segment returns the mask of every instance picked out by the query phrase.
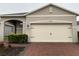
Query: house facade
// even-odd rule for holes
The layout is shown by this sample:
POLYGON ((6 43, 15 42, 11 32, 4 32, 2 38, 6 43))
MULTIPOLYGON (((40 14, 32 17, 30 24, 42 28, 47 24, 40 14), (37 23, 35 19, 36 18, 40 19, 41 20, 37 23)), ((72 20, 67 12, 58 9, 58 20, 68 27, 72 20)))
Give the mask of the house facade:
POLYGON ((78 15, 78 14, 65 9, 58 6, 52 4, 48 4, 48 5, 42 7, 38 9, 28 13, 28 12, 23 13, 9 14, 1 15, 0 18, 0 41, 4 41, 4 36, 6 36, 12 34, 28 34, 28 42, 78 42, 77 35, 77 25, 76 18, 78 15))

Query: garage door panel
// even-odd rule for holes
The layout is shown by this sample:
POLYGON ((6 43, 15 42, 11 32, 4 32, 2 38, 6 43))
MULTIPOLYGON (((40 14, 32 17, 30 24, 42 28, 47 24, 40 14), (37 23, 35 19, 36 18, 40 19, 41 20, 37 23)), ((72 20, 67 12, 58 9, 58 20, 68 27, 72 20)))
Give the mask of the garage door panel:
POLYGON ((39 28, 37 28, 33 29, 31 31, 31 35, 32 37, 30 41, 35 42, 42 42, 46 41, 46 38, 48 40, 49 39, 49 35, 47 30, 42 28, 43 29, 38 30, 39 28), (37 29, 36 31, 35 29, 36 29, 37 29), (40 33, 41 33, 41 34, 40 35, 40 33), (46 36, 46 37, 45 38, 45 36, 46 36), (41 39, 42 38, 44 39, 41 39))
POLYGON ((54 25, 51 31, 51 33, 53 29, 53 33, 51 37, 53 40, 53 42, 72 42, 72 33, 71 35, 72 32, 71 31, 73 30, 69 29, 71 26, 72 25, 54 25), (71 37, 71 38, 70 39, 70 37, 71 37))
POLYGON ((60 25, 62 24, 56 25, 58 24, 53 24, 51 25, 30 25, 34 28, 32 29, 31 30, 31 34, 32 38, 30 38, 30 42, 72 42, 73 41, 72 38, 72 28, 70 24, 66 24, 60 25))

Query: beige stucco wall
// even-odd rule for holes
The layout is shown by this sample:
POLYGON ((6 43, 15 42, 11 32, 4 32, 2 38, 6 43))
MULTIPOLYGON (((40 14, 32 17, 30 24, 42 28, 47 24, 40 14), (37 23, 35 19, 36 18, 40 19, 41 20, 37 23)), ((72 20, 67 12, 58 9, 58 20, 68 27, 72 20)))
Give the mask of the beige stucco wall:
POLYGON ((77 31, 79 31, 79 25, 77 25, 77 31))
POLYGON ((76 16, 73 18, 72 28, 73 34, 73 38, 74 42, 78 42, 77 30, 77 27, 76 16))

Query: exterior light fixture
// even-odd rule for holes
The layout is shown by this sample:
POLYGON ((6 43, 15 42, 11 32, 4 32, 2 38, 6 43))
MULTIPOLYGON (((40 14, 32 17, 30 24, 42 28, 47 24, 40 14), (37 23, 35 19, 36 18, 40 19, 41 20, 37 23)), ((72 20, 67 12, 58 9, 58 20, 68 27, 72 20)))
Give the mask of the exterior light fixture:
POLYGON ((27 28, 29 28, 29 25, 27 23, 27 28))

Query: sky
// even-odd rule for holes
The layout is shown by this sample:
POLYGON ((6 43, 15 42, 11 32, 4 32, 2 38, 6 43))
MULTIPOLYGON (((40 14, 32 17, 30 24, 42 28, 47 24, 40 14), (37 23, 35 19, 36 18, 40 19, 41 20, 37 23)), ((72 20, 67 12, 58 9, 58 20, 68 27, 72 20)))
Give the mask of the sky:
MULTIPOLYGON (((33 10, 37 9, 43 6, 44 5, 49 4, 47 3, 0 3, 0 14, 5 14, 14 13, 25 12, 29 12, 33 10)), ((79 13, 79 3, 52 3, 54 4, 69 10, 73 11, 77 13, 79 13)), ((79 17, 78 16, 78 18, 79 18, 79 17)))
MULTIPOLYGON (((27 12, 28 11, 29 12, 40 7, 44 5, 46 5, 46 3, 42 4, 44 3, 0 3, 0 14, 14 13, 19 12, 27 12)), ((67 9, 73 11, 77 13, 79 13, 79 3, 62 3, 64 4, 58 3, 59 4, 55 3, 53 3, 59 6, 67 9)), ((48 3, 47 2, 47 4, 48 4, 48 3)))

